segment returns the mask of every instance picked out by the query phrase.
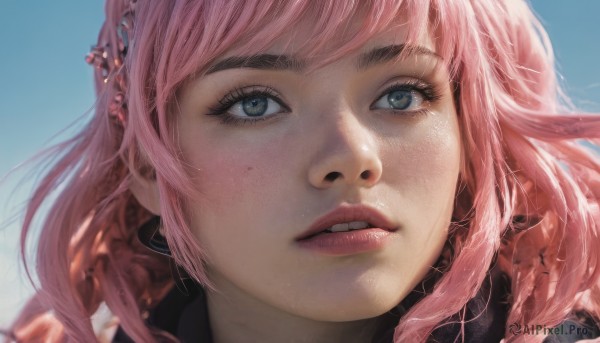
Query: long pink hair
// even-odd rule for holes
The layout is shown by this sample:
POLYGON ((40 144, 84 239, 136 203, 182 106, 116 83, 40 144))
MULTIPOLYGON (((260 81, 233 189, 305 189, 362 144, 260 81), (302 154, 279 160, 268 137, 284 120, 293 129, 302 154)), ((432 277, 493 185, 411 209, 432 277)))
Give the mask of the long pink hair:
MULTIPOLYGON (((151 216, 134 198, 128 188, 134 174, 155 178, 160 191, 162 220, 174 260, 201 284, 210 286, 201 262, 204 256, 190 230, 184 210, 189 199, 201 195, 192 185, 177 146, 175 103, 178 89, 191 78, 202 74, 211 63, 233 46, 251 55, 265 49, 291 27, 308 17, 315 25, 300 53, 312 58, 318 54, 323 65, 361 47, 372 36, 394 25, 409 24, 408 44, 425 32, 435 32, 436 49, 450 69, 460 121, 464 154, 450 242, 454 247, 450 267, 427 295, 400 319, 393 338, 396 342, 423 341, 450 316, 459 313, 480 288, 494 258, 512 281, 508 323, 558 324, 575 311, 585 311, 600 320, 600 165, 598 157, 581 142, 600 143, 600 116, 571 113, 557 83, 551 46, 545 31, 523 0, 391 0, 365 1, 303 0, 282 2, 274 0, 222 1, 210 0, 137 0, 128 50, 123 65, 111 61, 111 75, 96 74, 98 101, 94 118, 77 136, 61 145, 63 155, 38 186, 27 209, 22 232, 22 253, 34 217, 53 188, 64 186, 44 220, 38 244, 36 267, 41 287, 11 327, 13 335, 21 341, 50 340, 96 341, 90 318, 104 301, 118 319, 122 328, 136 342, 155 342, 159 336, 177 340, 168 334, 146 327, 142 317, 174 283, 167 258, 146 251, 136 240, 135 228, 151 216), (126 105, 120 120, 111 115, 117 90, 123 93, 126 105), (349 23, 360 24, 355 33, 348 34, 349 23), (525 218, 530 225, 519 225, 515 218, 525 218)), ((109 45, 113 57, 117 52, 117 26, 127 8, 124 0, 107 0, 107 18, 99 37, 99 45, 109 45)), ((525 341, 525 337, 505 333, 508 342, 525 341)), ((543 336, 527 337, 541 342, 543 336)))

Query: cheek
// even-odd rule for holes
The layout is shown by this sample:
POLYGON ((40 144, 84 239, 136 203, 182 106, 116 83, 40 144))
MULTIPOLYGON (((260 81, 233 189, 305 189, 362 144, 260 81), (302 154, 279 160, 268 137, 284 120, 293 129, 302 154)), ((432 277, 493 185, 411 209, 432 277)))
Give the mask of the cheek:
POLYGON ((445 170, 459 165, 461 147, 460 140, 460 133, 458 121, 455 113, 453 110, 450 115, 442 117, 435 121, 434 122, 428 134, 424 139, 423 146, 431 156, 432 162, 440 165, 441 166, 446 166, 445 170))
POLYGON ((277 178, 277 167, 272 164, 278 160, 276 151, 265 150, 260 154, 247 148, 234 148, 223 144, 199 153, 191 152, 186 155, 187 161, 195 167, 195 186, 199 188, 201 193, 200 198, 190 204, 192 228, 199 242, 206 252, 212 264, 216 263, 221 269, 241 259, 246 259, 255 247, 261 247, 261 238, 265 234, 267 218, 258 210, 272 207, 273 190, 266 181, 277 178))
POLYGON ((242 138, 214 140, 209 137, 200 142, 197 137, 193 146, 208 146, 212 148, 197 151, 189 150, 185 156, 190 165, 194 166, 194 184, 200 189, 201 195, 197 201, 191 203, 192 215, 192 227, 201 245, 208 250, 209 255, 231 258, 248 254, 255 255, 256 246, 264 248, 264 237, 269 237, 280 227, 273 224, 280 222, 282 218, 294 218, 293 206, 282 206, 284 202, 295 202, 294 197, 289 197, 285 194, 297 194, 299 190, 292 180, 297 178, 300 161, 294 158, 298 152, 290 153, 294 148, 292 142, 281 141, 276 144, 267 139, 258 138, 252 140, 242 138))
POLYGON ((457 182, 459 174, 461 149, 459 127, 454 117, 442 117, 428 125, 422 130, 417 130, 412 134, 399 139, 401 149, 395 149, 388 162, 388 178, 389 192, 395 200, 395 205, 406 226, 405 233, 407 241, 425 251, 433 251, 441 246, 446 237, 448 224, 452 215, 457 182))
POLYGON ((281 149, 270 148, 269 146, 260 146, 244 147, 241 143, 238 147, 222 146, 211 149, 200 154, 191 154, 189 161, 199 168, 196 173, 197 179, 196 185, 202 190, 203 200, 212 210, 221 214, 233 211, 229 208, 237 204, 251 204, 255 203, 252 199, 268 201, 273 188, 282 183, 281 170, 286 167, 283 162, 287 160, 281 149), (240 201, 246 197, 248 201, 240 201))
POLYGON ((459 128, 455 118, 443 116, 431 121, 428 125, 404 136, 398 138, 398 143, 390 150, 386 152, 389 169, 388 176, 392 179, 388 181, 401 190, 410 193, 414 196, 418 194, 429 197, 441 196, 446 197, 448 192, 452 192, 455 187, 459 171, 461 150, 459 128))

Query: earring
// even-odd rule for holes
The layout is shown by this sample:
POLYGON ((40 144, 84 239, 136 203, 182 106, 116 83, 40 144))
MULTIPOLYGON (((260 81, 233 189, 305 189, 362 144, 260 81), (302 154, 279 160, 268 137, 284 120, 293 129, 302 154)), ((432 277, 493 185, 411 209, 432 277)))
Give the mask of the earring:
POLYGON ((155 216, 140 226, 137 236, 140 243, 152 251, 163 255, 171 257, 171 252, 169 248, 168 244, 165 238, 159 231, 161 221, 159 216, 155 216))

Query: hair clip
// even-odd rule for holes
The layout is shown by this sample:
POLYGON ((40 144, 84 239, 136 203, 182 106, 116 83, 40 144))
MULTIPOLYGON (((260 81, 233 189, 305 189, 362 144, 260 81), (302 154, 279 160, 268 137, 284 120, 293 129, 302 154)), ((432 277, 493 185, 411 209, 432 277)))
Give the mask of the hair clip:
POLYGON ((93 66, 100 71, 102 77, 104 82, 107 83, 110 72, 109 68, 110 69, 108 61, 108 52, 106 47, 98 46, 92 46, 90 53, 86 55, 85 59, 87 63, 93 66))
POLYGON ((130 33, 133 27, 133 19, 135 11, 137 0, 126 0, 126 6, 129 9, 125 11, 121 18, 117 27, 118 48, 123 57, 126 56, 129 49, 130 41, 130 33))
POLYGON ((111 117, 116 119, 121 126, 125 126, 127 117, 127 106, 126 102, 127 82, 127 78, 122 68, 126 56, 130 49, 131 41, 131 31, 133 27, 133 19, 136 0, 124 0, 125 10, 114 31, 116 35, 108 38, 108 44, 93 46, 85 59, 87 63, 95 67, 99 76, 106 85, 111 78, 115 94, 108 106, 108 112, 111 117))
POLYGON ((122 55, 122 58, 126 56, 129 48, 130 42, 130 32, 132 28, 133 24, 133 14, 130 10, 123 15, 117 28, 118 46, 119 50, 122 55))
POLYGON ((121 124, 125 125, 127 109, 126 107, 125 96, 122 92, 118 92, 114 97, 112 101, 109 105, 108 110, 110 115, 118 120, 121 124))

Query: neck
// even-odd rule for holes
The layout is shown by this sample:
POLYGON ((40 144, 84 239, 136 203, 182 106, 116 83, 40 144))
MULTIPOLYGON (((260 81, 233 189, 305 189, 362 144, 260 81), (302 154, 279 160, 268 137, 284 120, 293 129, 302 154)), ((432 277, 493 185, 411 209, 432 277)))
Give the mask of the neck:
POLYGON ((212 335, 215 343, 246 342, 286 342, 292 339, 296 342, 351 342, 370 342, 380 328, 383 322, 380 317, 346 322, 332 322, 320 321, 298 316, 274 307, 257 299, 223 279, 213 275, 211 280, 218 291, 207 290, 206 294, 212 335))

